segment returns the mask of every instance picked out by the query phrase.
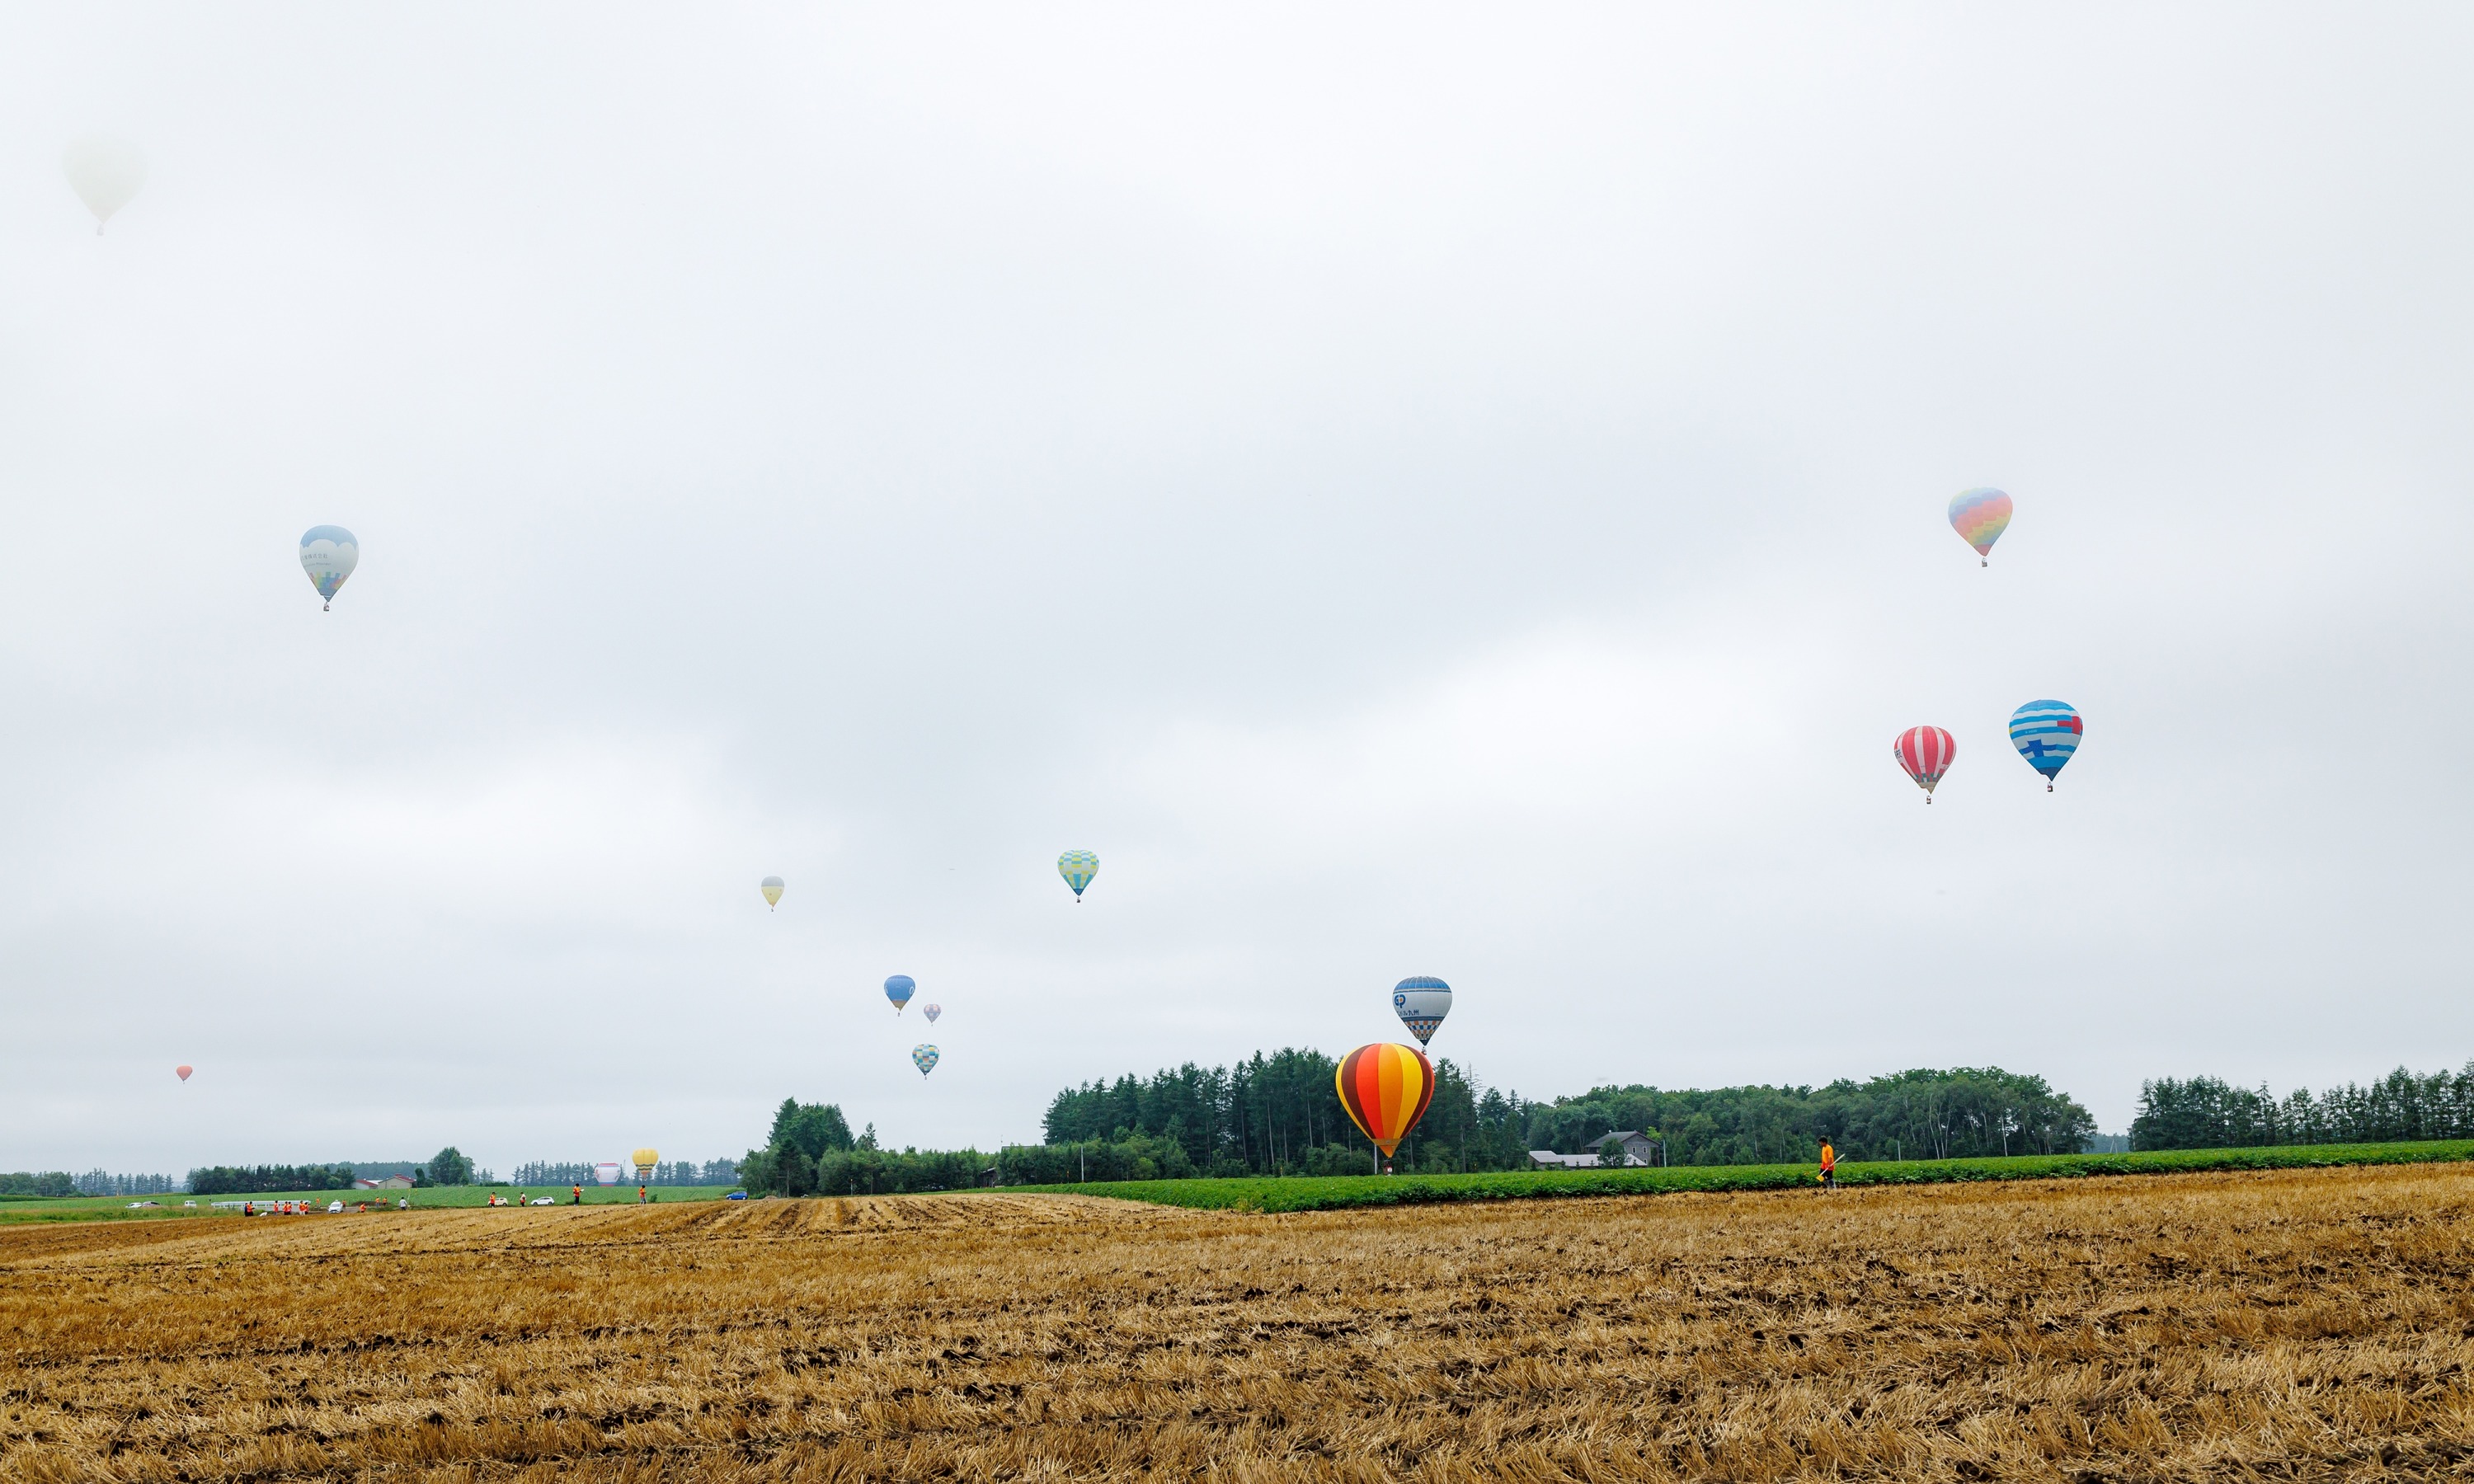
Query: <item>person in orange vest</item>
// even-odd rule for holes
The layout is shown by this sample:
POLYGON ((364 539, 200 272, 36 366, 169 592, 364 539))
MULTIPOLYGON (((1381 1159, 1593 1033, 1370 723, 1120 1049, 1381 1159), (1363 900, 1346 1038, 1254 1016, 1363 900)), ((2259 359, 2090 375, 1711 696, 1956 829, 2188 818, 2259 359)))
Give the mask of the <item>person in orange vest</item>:
POLYGON ((1826 1135, 1820 1141, 1820 1183, 1825 1189, 1834 1189, 1836 1158, 1834 1148, 1826 1135))
POLYGON ((581 1185, 577 1184, 571 1187, 571 1204, 581 1206, 581 1185))
POLYGON ((646 1194, 646 1187, 640 1184, 639 1192, 639 1204, 645 1204, 646 1194))

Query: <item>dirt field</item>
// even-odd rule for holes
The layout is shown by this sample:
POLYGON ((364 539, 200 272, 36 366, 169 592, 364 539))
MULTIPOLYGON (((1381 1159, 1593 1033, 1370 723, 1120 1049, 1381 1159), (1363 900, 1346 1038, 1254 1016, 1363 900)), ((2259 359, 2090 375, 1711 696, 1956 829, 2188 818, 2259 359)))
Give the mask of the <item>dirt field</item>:
POLYGON ((0 1478, 1093 1478, 1632 1480, 1644 1478, 2219 1479, 2474 1475, 2474 1287, 2467 1218, 2474 1174, 2428 1166, 1774 1195, 1677 1196, 1271 1216, 1002 1195, 29 1228, 0 1233, 0 1478))

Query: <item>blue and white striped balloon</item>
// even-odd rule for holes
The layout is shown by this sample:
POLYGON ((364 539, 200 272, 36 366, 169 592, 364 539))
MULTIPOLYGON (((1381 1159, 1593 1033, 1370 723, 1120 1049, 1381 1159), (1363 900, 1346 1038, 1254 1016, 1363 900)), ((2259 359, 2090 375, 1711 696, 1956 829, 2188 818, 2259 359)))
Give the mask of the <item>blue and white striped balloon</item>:
POLYGON ((2052 779, 2073 755, 2083 735, 2083 721, 2070 705, 2054 700, 2036 700, 2018 707, 2009 722, 2009 734, 2015 748, 2029 764, 2048 778, 2048 791, 2052 791, 2052 779))

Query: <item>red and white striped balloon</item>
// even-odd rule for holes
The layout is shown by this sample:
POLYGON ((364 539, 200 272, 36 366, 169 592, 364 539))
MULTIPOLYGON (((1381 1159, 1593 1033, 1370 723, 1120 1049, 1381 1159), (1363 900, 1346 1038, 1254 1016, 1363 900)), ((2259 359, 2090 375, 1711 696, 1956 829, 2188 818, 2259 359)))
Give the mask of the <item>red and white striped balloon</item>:
POLYGON ((1919 726, 1908 730, 1898 737, 1894 745, 1894 754, 1900 764, 1915 782, 1927 792, 1928 804, 1932 791, 1948 770, 1955 754, 1954 742, 1950 733, 1936 727, 1919 726))

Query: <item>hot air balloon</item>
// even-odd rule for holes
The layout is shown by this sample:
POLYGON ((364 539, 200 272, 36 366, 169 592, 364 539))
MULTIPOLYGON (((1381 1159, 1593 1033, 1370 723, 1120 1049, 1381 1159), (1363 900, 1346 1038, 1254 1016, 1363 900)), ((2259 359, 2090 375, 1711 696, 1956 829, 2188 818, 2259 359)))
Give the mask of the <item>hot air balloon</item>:
POLYGON ((2001 490, 1989 488, 1965 490, 1953 498, 1949 510, 1950 522, 1962 538, 1980 555, 1980 565, 1989 566, 1989 551, 2004 531, 2012 516, 2013 501, 2001 490))
POLYGON ((300 561, 327 608, 331 608, 331 598, 357 566, 357 540, 349 530, 336 526, 315 526, 301 538, 300 561))
POLYGON ((124 139, 100 135, 82 138, 69 146, 63 156, 63 168, 70 184, 97 219, 97 235, 103 234, 106 222, 137 194, 147 176, 147 160, 135 145, 124 139))
POLYGON ((923 1013, 932 1025, 941 1015, 941 1005, 934 1003, 930 1003, 923 1007, 923 1013))
POLYGON ((911 1053, 911 1059, 923 1077, 930 1073, 940 1058, 937 1046, 927 1043, 915 1045, 911 1053))
POLYGON ((1349 1116, 1388 1159, 1416 1125, 1432 1100, 1435 1086, 1432 1066, 1420 1050, 1394 1043, 1372 1043, 1350 1052, 1337 1066, 1335 1078, 1338 1095, 1349 1116))
POLYGON ((770 909, 777 906, 784 890, 784 880, 776 875, 767 875, 760 884, 760 889, 770 909))
POLYGON ((895 974, 885 980, 885 992, 899 1015, 915 993, 915 982, 910 976, 904 974, 895 974))
POLYGON ((1919 726, 1903 732, 1894 743, 1894 754, 1902 767, 1928 795, 1927 803, 1930 804, 1932 791, 1954 758, 1954 741, 1947 730, 1929 726, 1919 726))
POLYGON ((616 1161, 601 1161, 594 1166, 594 1178, 597 1185, 604 1186, 613 1186, 617 1185, 622 1172, 621 1167, 616 1161))
POLYGON ((633 1151, 632 1160, 640 1184, 648 1181, 659 1161, 658 1150, 650 1148, 641 1148, 633 1151))
POLYGON ((189 1079, 193 1071, 193 1067, 188 1065, 181 1065, 175 1067, 177 1077, 184 1083, 189 1079))
POLYGON ((1421 1045, 1427 1044, 1450 1009, 1453 993, 1445 981, 1430 976, 1415 976, 1402 980, 1395 987, 1394 1003, 1396 1014, 1421 1045))
POLYGON ((2009 734, 2015 748, 2029 764, 2048 778, 2048 792, 2053 791, 2052 779, 2074 754, 2083 735, 2083 720, 2069 704, 2051 700, 2034 700, 2019 707, 2009 721, 2009 734))
POLYGON ((1057 864, 1059 874, 1074 892, 1079 905, 1082 893, 1096 875, 1100 862, 1094 852, 1079 850, 1071 850, 1060 854, 1057 864))

